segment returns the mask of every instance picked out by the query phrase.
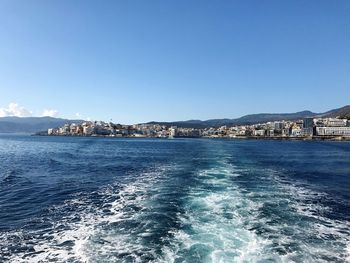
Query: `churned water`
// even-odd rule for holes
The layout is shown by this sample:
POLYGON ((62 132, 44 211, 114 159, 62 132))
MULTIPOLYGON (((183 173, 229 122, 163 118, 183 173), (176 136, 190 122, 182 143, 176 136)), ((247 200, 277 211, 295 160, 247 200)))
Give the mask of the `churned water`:
POLYGON ((350 142, 255 141, 188 139, 160 140, 152 139, 119 139, 52 137, 37 137, 14 135, 0 135, 0 262, 350 262, 350 142))

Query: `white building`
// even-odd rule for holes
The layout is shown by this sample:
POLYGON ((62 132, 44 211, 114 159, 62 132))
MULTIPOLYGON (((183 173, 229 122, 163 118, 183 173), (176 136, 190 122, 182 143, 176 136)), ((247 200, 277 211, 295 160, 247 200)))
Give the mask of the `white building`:
POLYGON ((65 135, 69 133, 70 131, 70 126, 68 124, 64 125, 64 126, 59 128, 59 134, 65 135))
POLYGON ((272 137, 276 134, 274 134, 274 130, 273 129, 269 129, 267 130, 266 131, 266 135, 270 137, 272 137))
POLYGON ((94 127, 90 126, 84 126, 83 129, 83 134, 86 135, 91 135, 94 131, 94 127))
POLYGON ((263 129, 259 129, 261 130, 254 130, 254 134, 253 132, 254 136, 265 136, 265 130, 263 129))
POLYGON ((350 127, 316 127, 316 135, 321 136, 350 136, 350 127))
POLYGON ((291 132, 291 136, 294 137, 298 137, 302 135, 302 130, 299 128, 292 128, 291 132))
POLYGON ((58 129, 53 128, 49 128, 48 131, 48 135, 57 135, 58 133, 58 129))
POLYGON ((177 127, 175 126, 173 126, 169 128, 169 137, 176 137, 177 135, 177 127))

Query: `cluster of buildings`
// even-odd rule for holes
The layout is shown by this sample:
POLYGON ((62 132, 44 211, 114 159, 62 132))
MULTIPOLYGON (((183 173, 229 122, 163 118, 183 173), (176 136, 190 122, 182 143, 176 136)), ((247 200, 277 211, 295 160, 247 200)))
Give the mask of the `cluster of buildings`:
POLYGON ((278 121, 249 125, 245 125, 229 127, 224 126, 217 129, 210 128, 207 132, 209 136, 226 137, 238 137, 240 136, 261 138, 268 137, 298 138, 339 137, 350 137, 350 121, 346 119, 330 118, 306 118, 296 121, 278 121))
POLYGON ((64 126, 57 128, 52 128, 48 129, 47 133, 48 135, 67 136, 98 136, 121 137, 154 137, 158 138, 179 137, 201 137, 201 130, 197 129, 192 129, 172 127, 168 127, 163 125, 155 124, 143 124, 127 125, 115 124, 111 122, 95 121, 96 122, 87 121, 79 124, 74 123, 72 124, 65 124, 64 126))
POLYGON ((78 124, 67 124, 61 127, 48 129, 48 135, 77 136, 98 136, 121 137, 150 137, 161 138, 184 137, 197 137, 220 138, 250 137, 257 138, 275 137, 276 138, 317 138, 321 137, 325 138, 332 137, 350 137, 350 121, 346 119, 332 118, 304 118, 303 120, 293 121, 277 121, 251 125, 225 126, 200 129, 192 128, 184 128, 173 126, 168 126, 156 124, 145 124, 125 125, 102 122, 103 121, 95 122, 88 121, 78 124))

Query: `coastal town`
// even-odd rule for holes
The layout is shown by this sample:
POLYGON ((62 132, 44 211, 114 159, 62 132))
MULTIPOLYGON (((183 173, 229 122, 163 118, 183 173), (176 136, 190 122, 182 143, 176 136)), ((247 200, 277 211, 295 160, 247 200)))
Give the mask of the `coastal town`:
POLYGON ((325 139, 350 140, 350 120, 338 118, 304 118, 304 119, 293 121, 277 121, 248 125, 226 126, 202 128, 185 128, 181 127, 156 124, 145 124, 123 125, 110 122, 96 121, 86 121, 79 123, 66 124, 62 127, 52 128, 48 129, 44 135, 55 136, 83 136, 106 137, 163 138, 179 138, 183 137, 198 138, 202 137, 207 138, 253 138, 260 139, 264 138, 287 139, 325 139))

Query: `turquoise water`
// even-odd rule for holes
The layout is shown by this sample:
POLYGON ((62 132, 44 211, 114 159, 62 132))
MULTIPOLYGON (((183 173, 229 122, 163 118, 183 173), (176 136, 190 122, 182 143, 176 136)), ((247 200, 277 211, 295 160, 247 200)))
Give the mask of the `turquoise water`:
POLYGON ((350 142, 328 142, 179 139, 170 140, 81 138, 59 137, 37 137, 14 135, 0 135, 0 262, 346 262, 350 261, 350 142))

